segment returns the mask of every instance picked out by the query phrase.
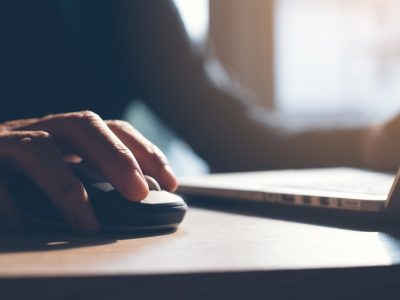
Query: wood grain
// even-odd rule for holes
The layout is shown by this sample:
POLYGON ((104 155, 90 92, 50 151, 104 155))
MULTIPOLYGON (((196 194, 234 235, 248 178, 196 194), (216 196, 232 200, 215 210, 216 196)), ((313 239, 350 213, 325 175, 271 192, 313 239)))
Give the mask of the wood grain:
POLYGON ((285 278, 298 282, 298 272, 303 272, 301 278, 315 277, 322 270, 334 270, 332 274, 340 274, 344 279, 346 273, 336 273, 341 270, 364 267, 380 268, 393 270, 400 261, 400 240, 396 234, 369 230, 360 230, 330 227, 291 220, 276 219, 276 215, 263 216, 257 213, 252 214, 192 207, 178 232, 154 236, 136 236, 125 234, 105 234, 91 237, 77 236, 66 233, 40 233, 21 235, 0 235, 0 289, 10 291, 21 285, 27 290, 34 291, 44 286, 52 286, 52 298, 70 294, 73 289, 66 292, 64 288, 71 285, 78 288, 79 293, 91 287, 104 296, 104 289, 125 284, 139 294, 151 290, 154 285, 160 286, 159 293, 174 293, 171 289, 184 284, 190 289, 199 290, 200 295, 205 295, 206 291, 227 291, 226 283, 230 287, 258 290, 266 285, 265 279, 273 275, 275 287, 286 282, 285 278), (197 285, 203 281, 208 283, 202 289, 197 285), (56 283, 56 279, 65 280, 56 283), (102 281, 102 287, 97 286, 102 281))

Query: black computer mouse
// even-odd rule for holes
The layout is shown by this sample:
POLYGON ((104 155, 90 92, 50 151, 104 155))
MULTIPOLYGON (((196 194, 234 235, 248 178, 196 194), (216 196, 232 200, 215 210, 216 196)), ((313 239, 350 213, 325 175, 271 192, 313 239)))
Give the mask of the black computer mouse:
MULTIPOLYGON (((94 210, 100 222, 102 231, 141 231, 172 229, 176 229, 183 219, 187 209, 187 205, 181 197, 175 194, 161 190, 156 181, 150 177, 146 176, 150 189, 149 195, 143 200, 139 202, 133 202, 125 199, 97 172, 88 164, 83 163, 70 165, 76 175, 80 178, 85 187, 94 210)), ((56 228, 64 228, 68 226, 56 209, 41 190, 27 177, 22 176, 8 187, 14 199, 24 215, 29 221, 41 226, 56 228)))

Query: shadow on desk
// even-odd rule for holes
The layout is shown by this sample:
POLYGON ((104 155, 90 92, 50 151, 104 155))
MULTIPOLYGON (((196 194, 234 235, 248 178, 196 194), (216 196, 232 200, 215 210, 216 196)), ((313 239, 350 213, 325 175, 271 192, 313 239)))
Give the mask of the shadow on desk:
POLYGON ((190 206, 200 207, 206 209, 214 210, 227 213, 273 219, 334 228, 364 232, 377 232, 379 240, 392 262, 397 263, 400 261, 400 222, 392 220, 383 215, 344 211, 334 210, 326 210, 318 208, 312 208, 288 206, 264 203, 246 202, 229 199, 197 197, 191 197, 186 199, 190 206))
POLYGON ((249 202, 229 199, 204 197, 191 197, 186 199, 190 206, 194 206, 223 212, 242 215, 269 218, 287 221, 345 229, 361 231, 374 231, 398 233, 400 239, 400 222, 389 219, 384 214, 345 211, 330 209, 312 208, 293 206, 288 206, 276 204, 249 202))
POLYGON ((30 252, 35 251, 52 251, 83 247, 87 247, 111 244, 115 243, 119 240, 130 239, 135 239, 160 235, 165 235, 175 232, 175 230, 166 230, 153 232, 139 233, 107 233, 91 236, 80 236, 66 230, 60 230, 46 231, 42 230, 40 231, 34 231, 21 234, 1 234, 0 245, 0 253, 30 252))

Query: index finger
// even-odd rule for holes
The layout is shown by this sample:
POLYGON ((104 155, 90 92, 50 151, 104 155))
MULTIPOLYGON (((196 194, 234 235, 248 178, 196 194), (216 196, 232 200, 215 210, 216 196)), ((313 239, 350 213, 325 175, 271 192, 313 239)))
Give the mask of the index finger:
POLYGON ((178 183, 176 177, 168 163, 167 159, 160 149, 148 140, 138 131, 125 121, 114 120, 106 122, 111 129, 127 146, 138 159, 142 168, 146 175, 150 175, 155 178, 162 187, 168 191, 172 191, 176 190, 178 183))
POLYGON ((47 131, 55 138, 58 144, 70 149, 84 159, 97 167, 100 171, 121 194, 126 198, 130 200, 141 200, 147 196, 149 189, 141 169, 133 154, 113 132, 108 127, 98 115, 92 112, 84 111, 85 112, 72 113, 50 116, 34 124, 28 126, 28 128, 47 131))

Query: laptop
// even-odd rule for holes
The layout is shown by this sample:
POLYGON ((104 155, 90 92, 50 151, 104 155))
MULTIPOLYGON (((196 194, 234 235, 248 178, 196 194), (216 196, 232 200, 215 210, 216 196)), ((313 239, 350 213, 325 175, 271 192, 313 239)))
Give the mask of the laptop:
POLYGON ((388 213, 395 216, 400 214, 400 170, 395 174, 376 172, 360 169, 339 167, 341 168, 330 168, 286 170, 213 174, 180 178, 180 184, 178 192, 187 195, 206 196, 218 198, 232 199, 298 206, 376 213, 388 213))

